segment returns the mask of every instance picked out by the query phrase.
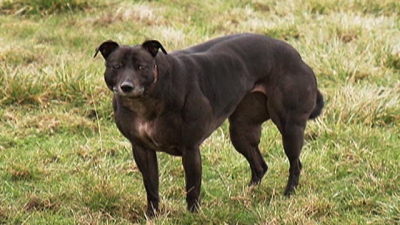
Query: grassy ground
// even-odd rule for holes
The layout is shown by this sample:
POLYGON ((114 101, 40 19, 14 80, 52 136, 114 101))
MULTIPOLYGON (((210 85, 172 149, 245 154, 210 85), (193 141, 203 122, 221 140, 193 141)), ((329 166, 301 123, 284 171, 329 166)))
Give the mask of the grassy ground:
POLYGON ((320 0, 229 0, 193 0, 119 1, 61 0, 55 1, 1 0, 0 8, 0 132, 0 224, 286 224, 400 224, 400 151, 400 3, 396 0, 340 0, 336 1, 320 0), (295 196, 288 198, 281 195, 286 184, 288 165, 277 129, 269 122, 264 125, 261 148, 270 170, 260 186, 247 188, 250 175, 247 162, 232 148, 225 123, 201 146, 204 168, 201 213, 195 214, 186 213, 183 172, 180 159, 159 153, 162 204, 160 216, 150 220, 144 218, 145 194, 140 175, 132 159, 129 143, 120 135, 111 119, 111 96, 103 81, 103 61, 101 57, 93 59, 94 49, 105 40, 111 39, 128 44, 137 44, 148 38, 160 40, 168 50, 178 49, 219 36, 239 32, 255 32, 286 40, 298 49, 304 59, 314 70, 326 99, 324 114, 316 122, 310 122, 306 131, 306 142, 302 153, 303 169, 300 187, 295 196))

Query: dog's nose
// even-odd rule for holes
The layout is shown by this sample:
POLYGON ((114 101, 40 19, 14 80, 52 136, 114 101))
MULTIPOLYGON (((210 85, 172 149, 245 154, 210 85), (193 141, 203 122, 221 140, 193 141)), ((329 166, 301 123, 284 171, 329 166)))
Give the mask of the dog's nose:
POLYGON ((121 90, 125 93, 127 93, 132 92, 134 88, 132 83, 130 82, 124 81, 120 86, 121 90))

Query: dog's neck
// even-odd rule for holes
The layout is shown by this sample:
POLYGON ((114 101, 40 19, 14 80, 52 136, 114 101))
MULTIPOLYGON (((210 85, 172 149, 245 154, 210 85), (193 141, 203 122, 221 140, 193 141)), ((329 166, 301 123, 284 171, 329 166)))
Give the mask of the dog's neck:
POLYGON ((150 120, 153 118, 157 117, 162 111, 164 104, 158 100, 152 98, 148 96, 144 96, 139 98, 129 98, 121 96, 115 95, 114 96, 115 101, 119 103, 122 108, 120 109, 125 110, 127 110, 131 112, 137 117, 141 118, 145 120, 150 120))

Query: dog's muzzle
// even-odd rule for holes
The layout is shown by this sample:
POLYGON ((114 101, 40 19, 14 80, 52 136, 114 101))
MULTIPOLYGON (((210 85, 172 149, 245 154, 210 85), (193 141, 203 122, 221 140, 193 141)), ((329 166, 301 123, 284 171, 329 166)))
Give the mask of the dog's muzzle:
POLYGON ((141 86, 137 87, 134 86, 132 82, 127 81, 123 81, 119 86, 114 86, 113 88, 113 92, 118 95, 129 97, 139 97, 143 94, 145 89, 141 86))

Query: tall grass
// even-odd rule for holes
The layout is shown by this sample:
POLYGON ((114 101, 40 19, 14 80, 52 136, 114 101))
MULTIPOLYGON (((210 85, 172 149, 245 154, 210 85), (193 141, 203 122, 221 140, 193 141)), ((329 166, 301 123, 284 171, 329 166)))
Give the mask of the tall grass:
POLYGON ((83 0, 22 0, 3 0, 0 4, 0 12, 7 14, 16 15, 37 15, 44 16, 61 13, 78 11, 87 10, 93 7, 93 1, 83 0))

